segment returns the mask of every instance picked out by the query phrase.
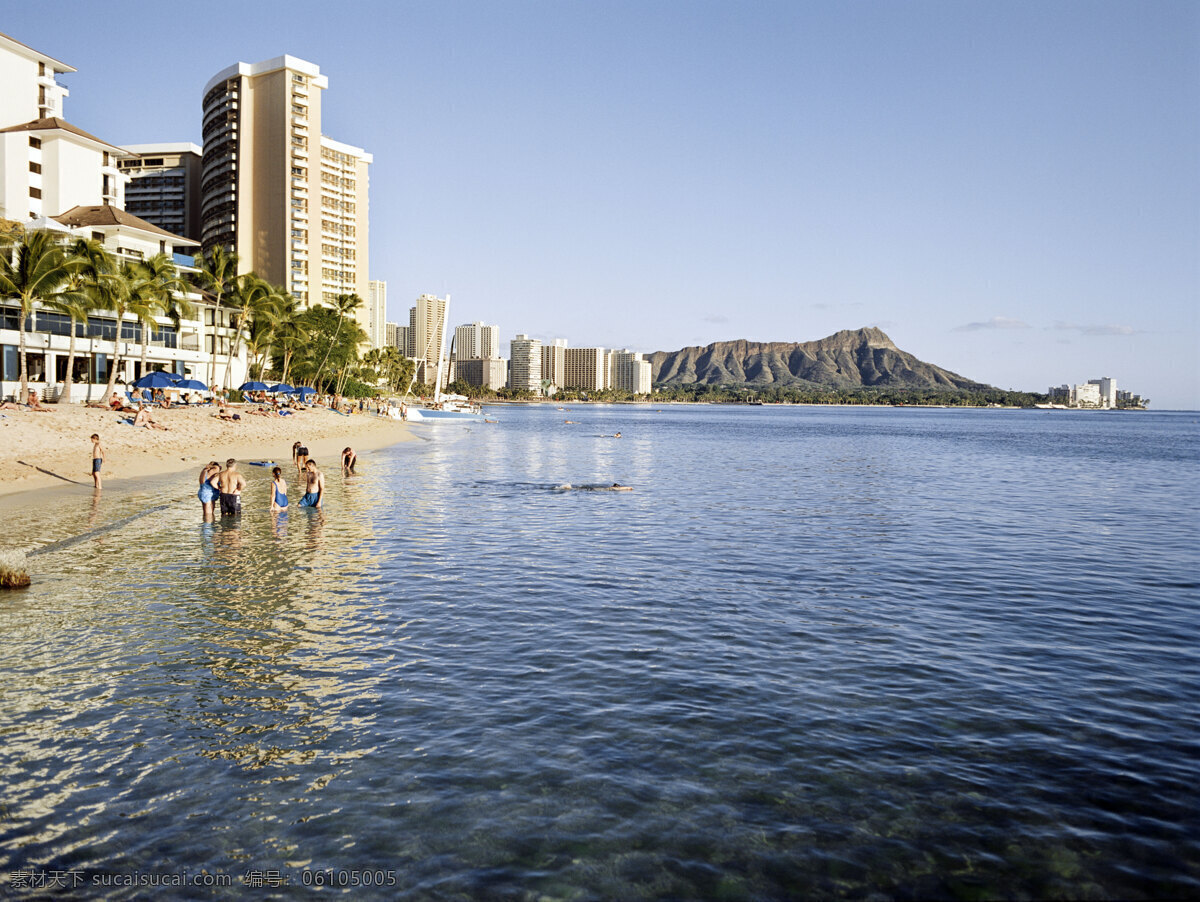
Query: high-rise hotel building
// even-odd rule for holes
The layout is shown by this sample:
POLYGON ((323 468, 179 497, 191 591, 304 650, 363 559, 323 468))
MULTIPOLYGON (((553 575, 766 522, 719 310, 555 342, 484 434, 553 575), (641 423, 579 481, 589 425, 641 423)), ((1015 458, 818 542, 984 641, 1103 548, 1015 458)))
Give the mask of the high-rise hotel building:
POLYGON ((355 293, 365 302, 357 315, 364 330, 368 330, 368 167, 373 157, 362 149, 332 140, 321 133, 322 93, 329 83, 315 64, 287 55, 254 64, 238 63, 218 73, 204 88, 202 133, 204 144, 201 180, 201 240, 205 251, 219 244, 239 255, 241 272, 253 270, 270 282, 284 286, 302 305, 331 304, 337 295, 355 293))

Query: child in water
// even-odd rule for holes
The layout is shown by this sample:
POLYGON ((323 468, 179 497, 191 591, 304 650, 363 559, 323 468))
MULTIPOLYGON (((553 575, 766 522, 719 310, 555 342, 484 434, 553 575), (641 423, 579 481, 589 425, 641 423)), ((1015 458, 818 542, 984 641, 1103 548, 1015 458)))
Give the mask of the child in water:
POLYGON ((288 506, 287 487, 286 482, 282 476, 282 469, 277 466, 272 469, 272 493, 270 509, 273 513, 285 510, 288 506))

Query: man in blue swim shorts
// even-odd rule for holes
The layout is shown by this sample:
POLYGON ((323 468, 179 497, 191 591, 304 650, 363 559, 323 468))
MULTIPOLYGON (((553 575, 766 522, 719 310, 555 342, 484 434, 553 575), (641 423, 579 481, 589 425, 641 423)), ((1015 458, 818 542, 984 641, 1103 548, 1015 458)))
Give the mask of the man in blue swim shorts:
POLYGON ((304 475, 306 490, 298 505, 304 507, 312 507, 320 509, 322 505, 324 489, 324 474, 319 471, 314 461, 310 459, 305 463, 304 475))

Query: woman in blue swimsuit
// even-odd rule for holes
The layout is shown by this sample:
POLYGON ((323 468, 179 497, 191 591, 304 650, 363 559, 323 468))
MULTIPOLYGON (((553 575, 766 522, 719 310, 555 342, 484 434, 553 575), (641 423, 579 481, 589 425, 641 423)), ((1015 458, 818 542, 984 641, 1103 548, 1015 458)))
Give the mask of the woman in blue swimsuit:
POLYGON ((273 468, 272 473, 273 477, 272 486, 272 497, 270 510, 274 513, 284 510, 288 507, 287 484, 283 477, 281 468, 277 466, 273 468))
POLYGON ((202 505, 203 516, 205 522, 212 522, 214 515, 214 503, 219 496, 219 492, 214 483, 221 470, 220 466, 216 461, 212 461, 204 467, 200 474, 198 497, 202 505))

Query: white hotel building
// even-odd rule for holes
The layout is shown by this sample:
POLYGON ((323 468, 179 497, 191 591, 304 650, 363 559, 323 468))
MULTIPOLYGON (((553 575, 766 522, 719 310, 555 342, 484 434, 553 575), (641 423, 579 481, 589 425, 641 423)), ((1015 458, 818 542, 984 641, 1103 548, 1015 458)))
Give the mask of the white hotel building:
MULTIPOLYGON (((161 229, 123 210, 126 177, 117 166, 129 153, 64 121, 62 105, 68 91, 56 83, 54 76, 74 69, 5 35, 0 35, 0 180, 0 217, 28 229, 51 230, 69 241, 77 237, 97 239, 120 260, 136 261, 160 254, 192 253, 197 243, 161 229)), ((99 400, 115 356, 122 358, 118 384, 139 377, 143 327, 131 314, 118 323, 111 311, 98 311, 73 326, 68 317, 37 307, 27 321, 27 360, 30 387, 45 399, 56 399, 68 378, 74 383, 73 401, 99 400), (74 372, 66 373, 71 331, 75 332, 77 349, 74 372)), ((211 385, 222 378, 230 339, 229 311, 217 310, 195 292, 188 297, 197 307, 196 317, 173 324, 167 317, 156 317, 154 327, 147 331, 147 369, 163 369, 187 375, 211 385)), ((0 303, 0 396, 12 397, 18 389, 19 305, 4 299, 0 303)), ((244 380, 244 358, 234 358, 230 381, 235 385, 244 380)))

